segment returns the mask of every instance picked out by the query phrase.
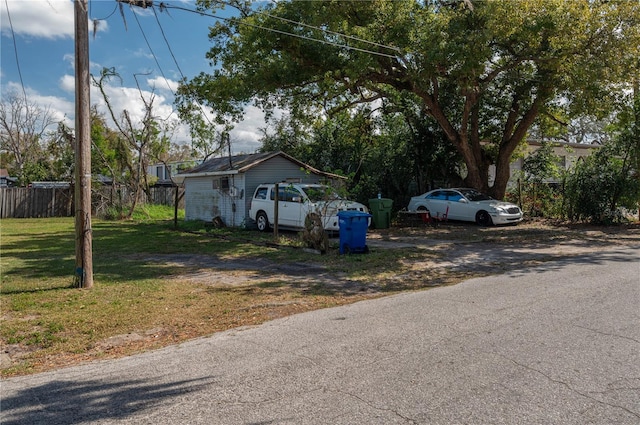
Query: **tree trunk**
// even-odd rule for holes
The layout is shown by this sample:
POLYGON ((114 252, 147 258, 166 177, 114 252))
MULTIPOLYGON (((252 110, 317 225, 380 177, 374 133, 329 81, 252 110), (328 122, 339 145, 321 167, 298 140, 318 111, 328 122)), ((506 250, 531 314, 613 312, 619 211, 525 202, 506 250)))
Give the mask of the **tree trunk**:
POLYGON ((501 148, 498 155, 495 166, 495 178, 493 186, 489 190, 489 195, 496 199, 500 200, 504 199, 508 182, 510 178, 510 170, 511 154, 513 153, 513 149, 503 149, 501 148))

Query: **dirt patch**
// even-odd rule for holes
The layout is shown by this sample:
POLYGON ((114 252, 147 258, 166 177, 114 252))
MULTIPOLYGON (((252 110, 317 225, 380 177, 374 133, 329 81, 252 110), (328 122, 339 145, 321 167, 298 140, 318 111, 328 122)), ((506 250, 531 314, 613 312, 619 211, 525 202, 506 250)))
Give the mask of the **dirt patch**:
MULTIPOLYGON (((12 374, 37 372, 99 358, 117 357, 172 344, 218 331, 254 325, 273 319, 329 306, 336 306, 397 292, 457 283, 468 278, 521 270, 526 272, 536 266, 557 267, 563 259, 593 264, 603 258, 615 258, 617 249, 624 247, 640 247, 640 224, 607 228, 557 223, 529 222, 514 226, 485 228, 473 225, 449 222, 435 228, 423 226, 370 230, 367 235, 367 244, 372 254, 355 254, 349 259, 339 257, 335 248, 325 255, 296 257, 307 259, 303 261, 289 260, 289 254, 277 256, 280 262, 261 257, 243 258, 196 254, 142 254, 134 256, 136 260, 166 270, 167 287, 177 286, 176 296, 158 302, 156 318, 123 335, 122 328, 112 336, 93 342, 83 352, 37 352, 37 348, 23 344, 4 345, 0 354, 1 369, 31 362, 31 366, 11 370, 12 374)), ((292 246, 282 247, 283 252, 290 252, 292 246)), ((36 317, 29 316, 21 319, 31 321, 36 317)), ((331 242, 337 248, 338 240, 331 242)))
MULTIPOLYGON (((530 266, 550 261, 582 256, 598 256, 604 251, 621 246, 640 246, 640 225, 632 225, 607 228, 584 225, 561 225, 550 223, 533 221, 515 226, 482 228, 473 224, 459 223, 445 223, 435 228, 426 226, 372 230, 367 234, 367 244, 370 249, 386 251, 401 250, 416 253, 402 260, 407 272, 397 274, 389 279, 398 281, 416 279, 417 272, 428 271, 435 275, 450 273, 493 274, 530 266)), ((298 282, 336 286, 346 289, 353 287, 360 291, 375 291, 375 285, 369 285, 363 288, 361 280, 357 282, 333 271, 325 264, 305 262, 277 263, 264 258, 240 259, 223 259, 205 255, 175 254, 165 254, 144 258, 145 261, 171 266, 179 271, 166 278, 214 286, 243 285, 258 282, 286 281, 294 279, 298 282)))
POLYGON ((149 339, 157 338, 167 332, 161 328, 154 328, 138 334, 137 332, 113 336, 97 343, 95 349, 105 351, 111 350, 115 347, 142 341, 149 339))
MULTIPOLYGON (((333 288, 344 294, 379 295, 382 285, 394 285, 401 289, 423 288, 458 282, 468 277, 496 274, 514 270, 525 270, 548 262, 566 259, 589 262, 597 261, 604 253, 623 246, 640 246, 640 225, 611 228, 552 224, 544 222, 528 222, 517 226, 482 228, 472 224, 444 223, 437 228, 427 227, 395 228, 370 231, 367 236, 367 244, 371 250, 389 251, 398 250, 412 254, 402 258, 403 273, 394 273, 380 280, 354 280, 332 270, 330 265, 310 262, 298 262, 278 263, 265 258, 233 259, 204 255, 182 254, 163 254, 136 258, 170 268, 174 271, 165 278, 214 287, 240 287, 260 283, 295 281, 297 285, 320 285, 329 290, 333 288)), ((105 351, 116 350, 121 346, 140 343, 164 336, 162 328, 148 331, 115 336, 98 343, 96 349, 105 351)), ((246 307, 250 309, 277 309, 298 311, 301 301, 279 301, 246 307)))
POLYGON ((321 264, 293 262, 289 263, 279 263, 262 258, 240 259, 222 259, 214 256, 185 254, 162 254, 143 258, 147 262, 170 266, 179 272, 166 276, 167 279, 176 279, 194 283, 220 287, 227 286, 237 286, 259 282, 273 282, 287 280, 294 278, 299 282, 318 283, 329 284, 336 281, 346 281, 338 275, 329 273, 328 268, 321 264))

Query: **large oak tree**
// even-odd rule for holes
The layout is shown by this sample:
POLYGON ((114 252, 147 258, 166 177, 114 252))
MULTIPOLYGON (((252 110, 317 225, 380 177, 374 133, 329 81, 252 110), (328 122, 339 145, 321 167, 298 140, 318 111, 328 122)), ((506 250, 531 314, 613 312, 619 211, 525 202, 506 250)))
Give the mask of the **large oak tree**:
POLYGON ((206 54, 213 67, 211 74, 203 73, 182 85, 177 102, 186 117, 194 100, 209 106, 220 116, 239 117, 247 102, 256 102, 269 111, 279 107, 298 113, 327 113, 367 102, 380 102, 385 105, 409 106, 434 119, 464 160, 467 184, 501 199, 505 193, 512 153, 525 137, 538 116, 559 109, 595 112, 611 102, 629 80, 629 70, 637 66, 640 20, 640 2, 624 0, 518 0, 490 1, 461 0, 281 1, 260 5, 250 1, 199 0, 202 11, 232 6, 240 11, 238 18, 221 21, 211 28, 212 49, 206 54), (494 163, 496 172, 493 186, 489 185, 489 168, 494 163))

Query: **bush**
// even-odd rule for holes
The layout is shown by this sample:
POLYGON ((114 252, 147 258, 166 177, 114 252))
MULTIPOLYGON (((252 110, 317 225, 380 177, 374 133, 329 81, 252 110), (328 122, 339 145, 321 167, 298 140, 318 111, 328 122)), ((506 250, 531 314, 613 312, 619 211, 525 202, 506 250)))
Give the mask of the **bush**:
POLYGON ((597 224, 617 224, 626 220, 624 211, 637 211, 637 201, 640 194, 640 187, 638 177, 633 169, 631 160, 634 147, 624 138, 619 138, 615 141, 605 145, 593 154, 577 164, 572 173, 568 176, 566 186, 566 198, 569 218, 573 220, 585 220, 597 224))
POLYGON ((518 187, 507 194, 507 199, 520 205, 523 211, 530 217, 559 217, 563 215, 563 197, 561 185, 548 182, 557 180, 562 173, 558 165, 561 158, 554 153, 552 142, 543 142, 542 146, 524 160, 522 173, 518 178, 518 187))

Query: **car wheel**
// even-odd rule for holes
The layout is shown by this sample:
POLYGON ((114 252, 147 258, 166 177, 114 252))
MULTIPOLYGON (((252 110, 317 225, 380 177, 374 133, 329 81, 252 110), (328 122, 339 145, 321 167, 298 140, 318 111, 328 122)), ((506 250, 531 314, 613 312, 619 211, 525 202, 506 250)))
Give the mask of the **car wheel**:
POLYGON ((269 223, 268 218, 265 212, 261 211, 257 213, 256 220, 257 226, 259 231, 266 232, 269 228, 269 223))
POLYGON ((422 205, 417 208, 417 211, 424 212, 428 212, 428 210, 424 205, 423 207, 422 205))
POLYGON ((476 223, 481 226, 491 226, 493 223, 491 217, 487 211, 481 210, 476 213, 476 223))

